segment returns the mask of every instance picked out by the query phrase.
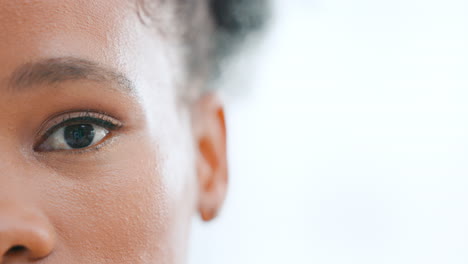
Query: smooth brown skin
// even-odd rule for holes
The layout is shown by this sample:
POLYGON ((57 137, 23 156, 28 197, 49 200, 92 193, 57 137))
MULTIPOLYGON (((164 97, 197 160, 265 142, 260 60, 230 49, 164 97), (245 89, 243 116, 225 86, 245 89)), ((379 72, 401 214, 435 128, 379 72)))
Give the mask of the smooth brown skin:
MULTIPOLYGON (((199 89, 203 81, 185 82, 181 73, 184 61, 180 58, 176 38, 143 24, 132 0, 0 0, 0 173, 0 263, 181 263, 185 261, 186 246, 192 217, 199 213, 204 220, 213 219, 225 197, 227 177, 225 126, 222 106, 216 95, 208 94, 187 100, 181 100, 185 90, 199 89), (42 133, 50 127, 50 119, 71 111, 78 111, 105 112, 122 123, 122 127, 109 135, 97 145, 81 150, 41 151, 37 149, 42 133), (81 67, 84 72, 74 72, 74 67, 81 67)), ((162 28, 177 23, 161 9, 159 23, 162 28)))

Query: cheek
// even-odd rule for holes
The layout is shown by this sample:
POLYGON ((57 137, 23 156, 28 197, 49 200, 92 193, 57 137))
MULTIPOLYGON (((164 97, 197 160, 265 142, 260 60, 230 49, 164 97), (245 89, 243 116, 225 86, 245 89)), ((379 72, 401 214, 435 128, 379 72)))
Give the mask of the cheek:
POLYGON ((85 170, 72 169, 53 195, 49 197, 50 213, 63 244, 63 252, 67 251, 76 254, 75 259, 82 263, 179 263, 178 258, 184 255, 182 250, 185 246, 192 210, 193 196, 192 185, 184 181, 184 169, 180 166, 174 167, 178 162, 177 158, 183 157, 176 148, 171 150, 148 144, 150 138, 143 136, 139 140, 129 142, 120 147, 126 150, 110 154, 92 166, 87 166, 85 170), (53 201, 60 201, 59 205, 53 201))

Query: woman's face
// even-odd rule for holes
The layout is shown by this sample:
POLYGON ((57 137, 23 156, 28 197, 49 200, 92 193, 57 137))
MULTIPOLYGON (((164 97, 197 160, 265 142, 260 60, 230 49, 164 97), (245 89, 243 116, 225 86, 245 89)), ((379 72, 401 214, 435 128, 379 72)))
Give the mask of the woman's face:
POLYGON ((172 27, 177 27, 177 17, 169 13, 170 5, 160 7, 155 27, 144 26, 133 0, 2 0, 0 4, 0 161, 0 263, 180 263, 184 261, 186 244, 191 218, 198 211, 206 221, 214 217, 224 197, 226 184, 225 132, 222 108, 214 96, 206 96, 190 101, 183 97, 184 91, 198 88, 196 83, 183 82, 183 62, 172 27))

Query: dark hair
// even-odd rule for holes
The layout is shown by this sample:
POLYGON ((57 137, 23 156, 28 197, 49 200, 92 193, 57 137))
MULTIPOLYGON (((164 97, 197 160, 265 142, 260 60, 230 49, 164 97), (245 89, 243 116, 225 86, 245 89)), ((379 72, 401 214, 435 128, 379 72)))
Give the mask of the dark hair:
POLYGON ((154 15, 162 4, 169 3, 176 3, 176 17, 182 20, 183 25, 181 30, 182 38, 186 47, 187 63, 189 74, 193 76, 205 76, 208 78, 215 78, 219 72, 221 67, 221 63, 228 57, 237 51, 241 44, 251 33, 259 31, 265 25, 270 12, 269 5, 269 0, 138 0, 139 8, 143 15, 154 19, 154 15))
POLYGON ((231 53, 249 33, 260 30, 264 26, 269 10, 267 0, 210 0, 210 8, 216 27, 217 40, 216 47, 217 45, 216 51, 218 59, 231 53))

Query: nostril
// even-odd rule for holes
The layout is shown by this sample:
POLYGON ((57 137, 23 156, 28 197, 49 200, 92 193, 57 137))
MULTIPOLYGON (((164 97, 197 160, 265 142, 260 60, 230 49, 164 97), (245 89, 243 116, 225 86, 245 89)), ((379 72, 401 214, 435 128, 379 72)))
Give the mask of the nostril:
POLYGON ((27 248, 23 246, 19 245, 18 245, 11 247, 5 254, 5 256, 16 256, 24 254, 27 250, 27 248))

